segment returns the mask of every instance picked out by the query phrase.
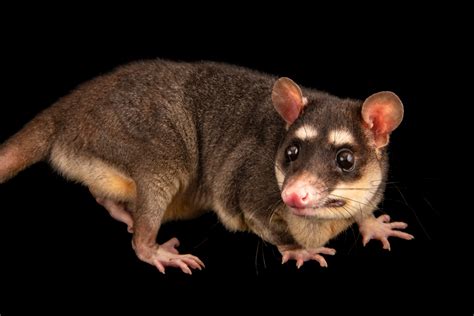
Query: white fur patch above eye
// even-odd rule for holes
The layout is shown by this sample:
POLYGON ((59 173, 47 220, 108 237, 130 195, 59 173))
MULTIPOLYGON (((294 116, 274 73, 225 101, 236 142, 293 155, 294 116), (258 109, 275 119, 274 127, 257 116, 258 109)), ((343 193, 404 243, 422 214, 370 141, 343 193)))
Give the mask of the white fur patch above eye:
POLYGON ((296 130, 295 135, 298 138, 302 140, 304 140, 317 137, 318 133, 318 132, 314 127, 307 125, 303 125, 296 130))
POLYGON ((353 144, 354 143, 354 139, 353 135, 349 132, 345 130, 334 130, 329 133, 329 135, 328 139, 330 143, 337 145, 349 144, 353 144))

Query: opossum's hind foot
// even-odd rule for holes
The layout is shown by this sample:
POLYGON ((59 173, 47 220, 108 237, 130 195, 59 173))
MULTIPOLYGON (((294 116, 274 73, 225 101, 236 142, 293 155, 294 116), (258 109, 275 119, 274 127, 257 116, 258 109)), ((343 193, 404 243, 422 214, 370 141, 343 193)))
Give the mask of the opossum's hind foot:
POLYGON ((397 237, 402 239, 409 240, 414 239, 414 236, 405 232, 396 229, 405 229, 407 226, 407 224, 403 222, 390 222, 390 218, 389 215, 382 215, 377 218, 371 216, 365 219, 359 223, 359 230, 362 236, 362 241, 364 246, 372 239, 380 240, 383 246, 383 249, 390 250, 390 244, 387 237, 397 237))
POLYGON ((282 265, 290 260, 296 260, 296 265, 298 269, 306 262, 311 260, 315 260, 319 263, 321 267, 329 267, 325 259, 321 254, 329 255, 333 255, 336 253, 335 249, 323 247, 318 248, 314 249, 306 249, 298 248, 295 246, 278 246, 278 249, 282 255, 282 265))
POLYGON ((184 273, 192 275, 191 269, 197 269, 202 270, 205 266, 203 262, 198 257, 188 254, 180 254, 176 248, 179 246, 179 242, 177 238, 173 238, 161 245, 156 244, 150 247, 140 247, 138 250, 132 242, 132 245, 138 256, 141 260, 155 266, 164 275, 166 267, 173 267, 180 268, 184 273))
POLYGON ((127 229, 129 233, 133 233, 133 219, 130 213, 126 208, 124 203, 114 201, 110 199, 104 198, 96 198, 96 201, 101 205, 108 211, 112 218, 124 223, 127 225, 127 229))

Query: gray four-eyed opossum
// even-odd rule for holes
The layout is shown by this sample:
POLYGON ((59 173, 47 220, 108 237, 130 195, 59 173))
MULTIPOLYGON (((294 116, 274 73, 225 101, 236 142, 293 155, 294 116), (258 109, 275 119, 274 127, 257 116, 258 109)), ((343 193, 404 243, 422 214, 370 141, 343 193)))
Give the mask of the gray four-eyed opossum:
POLYGON ((161 224, 169 220, 192 218, 209 209, 214 210, 224 225, 231 231, 250 231, 278 247, 284 262, 294 258, 299 268, 306 260, 317 260, 322 267, 327 265, 322 254, 330 255, 336 252, 324 245, 356 221, 359 225, 364 244, 371 239, 380 239, 385 249, 389 249, 388 236, 412 239, 411 235, 398 230, 406 227, 406 223, 396 222, 390 223, 387 215, 376 218, 372 214, 382 198, 387 172, 387 157, 385 149, 391 132, 401 123, 404 109, 399 98, 393 92, 379 92, 369 97, 363 102, 340 98, 311 89, 301 88, 289 78, 278 78, 240 67, 210 62, 184 63, 154 60, 132 63, 85 83, 41 113, 0 147, 0 184, 30 165, 46 158, 64 177, 83 183, 114 218, 125 223, 133 234, 132 245, 138 257, 164 273, 166 267, 177 267, 190 274, 192 269, 201 269, 204 265, 200 259, 190 254, 178 254, 178 240, 174 238, 161 245, 157 244, 156 237, 161 224))

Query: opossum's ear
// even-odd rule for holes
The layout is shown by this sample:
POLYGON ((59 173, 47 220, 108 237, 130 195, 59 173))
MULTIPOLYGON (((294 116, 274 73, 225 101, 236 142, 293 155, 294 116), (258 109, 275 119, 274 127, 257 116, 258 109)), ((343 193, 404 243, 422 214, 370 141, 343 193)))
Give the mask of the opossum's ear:
POLYGON ((278 79, 275 83, 273 87, 272 96, 272 100, 274 107, 281 117, 286 121, 288 125, 291 125, 298 117, 306 104, 306 98, 303 97, 302 92, 300 88, 295 82, 288 78, 284 77, 278 79))
POLYGON ((404 110, 402 102, 395 93, 388 91, 383 92, 379 92, 372 95, 365 100, 362 106, 361 114, 365 125, 373 134, 376 148, 380 148, 388 145, 390 133, 398 127, 403 118, 404 110))

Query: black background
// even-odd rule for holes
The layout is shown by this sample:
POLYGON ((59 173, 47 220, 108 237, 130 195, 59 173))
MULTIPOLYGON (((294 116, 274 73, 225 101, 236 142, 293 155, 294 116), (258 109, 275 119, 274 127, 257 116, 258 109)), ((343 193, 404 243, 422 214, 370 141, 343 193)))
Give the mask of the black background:
POLYGON ((75 29, 62 29, 64 21, 50 21, 50 28, 38 23, 23 31, 7 32, 3 38, 4 50, 0 142, 18 130, 37 113, 81 83, 129 61, 159 57, 177 60, 212 60, 232 63, 291 78, 302 85, 324 90, 339 96, 363 99, 376 91, 389 90, 397 93, 405 104, 405 120, 391 138, 390 151, 391 164, 390 179, 383 208, 392 218, 409 223, 408 231, 416 236, 414 241, 391 240, 392 252, 383 251, 378 241, 371 241, 367 247, 362 247, 357 228, 351 229, 329 244, 338 250, 337 255, 327 259, 330 268, 324 269, 313 263, 307 263, 298 271, 292 262, 281 266, 281 258, 274 247, 264 243, 253 235, 227 232, 212 214, 192 221, 166 224, 159 233, 159 242, 176 235, 181 241, 181 250, 199 256, 207 265, 206 269, 191 276, 169 268, 165 276, 136 258, 124 225, 113 220, 93 199, 85 188, 64 180, 43 163, 35 165, 0 187, 0 282, 7 295, 0 299, 0 308, 14 311, 26 307, 13 302, 18 299, 33 304, 37 310, 51 311, 58 308, 58 301, 78 309, 96 301, 113 307, 128 303, 135 307, 167 303, 169 297, 183 299, 176 308, 185 308, 190 297, 201 298, 195 304, 216 310, 216 294, 227 297, 233 306, 242 307, 252 299, 267 307, 283 305, 309 307, 313 310, 326 307, 369 308, 375 303, 403 310, 409 302, 421 307, 437 306, 443 302, 443 289, 440 284, 445 275, 440 247, 441 198, 438 148, 440 123, 437 104, 432 102, 429 80, 436 76, 437 69, 431 63, 432 34, 421 28, 404 31, 380 25, 356 28, 350 23, 340 31, 310 23, 301 28, 283 28, 284 21, 276 19, 265 27, 244 29, 245 19, 241 19, 233 30, 222 28, 221 21, 203 26, 196 21, 178 32, 175 26, 183 20, 137 27, 106 25, 101 28, 89 27, 86 19, 75 29), (284 296, 286 301, 275 299, 284 296))

